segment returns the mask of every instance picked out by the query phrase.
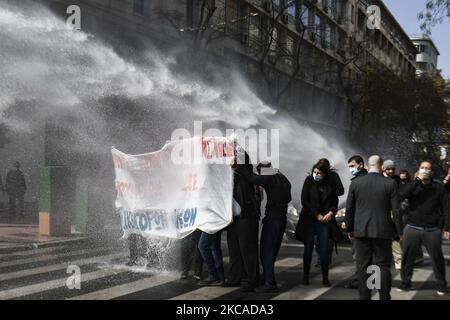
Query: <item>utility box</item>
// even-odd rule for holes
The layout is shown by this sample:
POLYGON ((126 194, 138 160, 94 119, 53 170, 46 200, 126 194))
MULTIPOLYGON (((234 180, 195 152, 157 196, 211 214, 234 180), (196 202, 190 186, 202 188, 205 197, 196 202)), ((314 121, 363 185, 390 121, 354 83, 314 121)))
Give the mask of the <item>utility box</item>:
POLYGON ((66 236, 71 234, 71 227, 72 221, 75 215, 75 204, 76 184, 72 173, 69 167, 44 167, 40 169, 39 180, 39 234, 43 236, 66 236))

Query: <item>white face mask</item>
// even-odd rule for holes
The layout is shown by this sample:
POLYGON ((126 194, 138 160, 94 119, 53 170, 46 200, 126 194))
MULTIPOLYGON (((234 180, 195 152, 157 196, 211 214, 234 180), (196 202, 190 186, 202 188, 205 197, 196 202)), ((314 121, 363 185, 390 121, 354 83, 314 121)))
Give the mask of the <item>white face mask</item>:
POLYGON ((429 178, 431 175, 431 170, 423 168, 421 168, 420 170, 419 168, 419 173, 427 178, 429 178))

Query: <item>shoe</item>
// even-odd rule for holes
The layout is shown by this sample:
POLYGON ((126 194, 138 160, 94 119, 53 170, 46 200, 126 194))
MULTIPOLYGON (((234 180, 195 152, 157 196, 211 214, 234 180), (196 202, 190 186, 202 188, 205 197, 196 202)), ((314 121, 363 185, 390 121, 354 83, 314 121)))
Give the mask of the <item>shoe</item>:
POLYGON ((439 296, 443 296, 448 294, 448 289, 445 287, 438 289, 437 293, 439 296))
POLYGON ((255 288, 251 286, 245 285, 246 286, 242 286, 240 290, 241 290, 241 292, 247 293, 251 292, 255 292, 255 288))
POLYGON ((396 290, 399 292, 405 292, 411 290, 412 286, 413 285, 409 284, 402 283, 396 290))
POLYGON ((213 278, 209 277, 206 279, 198 282, 198 285, 203 286, 221 286, 223 285, 223 281, 218 278, 213 278))
POLYGON ((310 283, 309 279, 309 275, 304 275, 302 283, 304 284, 302 285, 309 285, 310 283))
POLYGON ((264 285, 261 291, 265 293, 273 293, 278 292, 278 287, 275 285, 264 285))
POLYGON ((202 278, 200 275, 194 274, 193 277, 195 280, 200 281, 202 278))
POLYGON ((426 259, 422 258, 420 259, 419 259, 414 262, 414 266, 417 267, 418 267, 424 264, 425 260, 426 259))
POLYGON ((239 287, 242 285, 239 283, 233 283, 228 281, 224 281, 223 286, 224 287, 239 287))
POLYGON ((323 279, 322 284, 326 287, 331 287, 331 284, 329 280, 327 279, 323 279))
POLYGON ((358 289, 358 281, 354 279, 354 280, 351 281, 344 285, 344 288, 349 289, 358 289))
POLYGON ((135 260, 129 260, 125 265, 129 267, 136 266, 137 266, 137 261, 135 260))
POLYGON ((181 280, 185 280, 189 278, 189 273, 187 272, 182 272, 180 278, 181 280))

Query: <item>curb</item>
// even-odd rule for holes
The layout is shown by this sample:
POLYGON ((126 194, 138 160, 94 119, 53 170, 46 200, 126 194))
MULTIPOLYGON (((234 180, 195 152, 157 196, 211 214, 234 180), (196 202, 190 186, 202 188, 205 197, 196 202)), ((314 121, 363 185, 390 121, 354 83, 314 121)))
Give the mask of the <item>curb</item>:
POLYGON ((10 247, 0 248, 0 254, 6 254, 23 251, 36 249, 43 248, 56 247, 61 246, 67 244, 80 244, 85 242, 89 242, 93 239, 90 237, 79 237, 71 239, 69 238, 67 239, 57 240, 39 243, 33 242, 19 244, 10 247))

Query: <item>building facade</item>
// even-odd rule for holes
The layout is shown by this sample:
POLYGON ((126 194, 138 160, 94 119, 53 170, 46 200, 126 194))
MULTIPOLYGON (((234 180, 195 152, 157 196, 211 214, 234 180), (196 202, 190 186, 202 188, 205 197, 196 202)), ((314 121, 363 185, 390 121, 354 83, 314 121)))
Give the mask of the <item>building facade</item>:
POLYGON ((436 75, 438 71, 438 57, 440 54, 436 46, 431 38, 427 36, 414 36, 410 38, 414 44, 418 52, 416 57, 417 73, 419 75, 423 74, 436 75))

